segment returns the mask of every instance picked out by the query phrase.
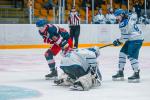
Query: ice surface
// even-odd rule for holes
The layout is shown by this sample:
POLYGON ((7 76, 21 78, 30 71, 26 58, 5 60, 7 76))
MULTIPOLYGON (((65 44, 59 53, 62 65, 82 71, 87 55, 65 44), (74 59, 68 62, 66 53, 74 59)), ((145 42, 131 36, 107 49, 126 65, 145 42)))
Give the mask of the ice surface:
MULTIPOLYGON (((128 83, 127 81, 127 77, 132 75, 133 73, 132 69, 128 60, 125 69, 125 78, 126 80, 122 82, 116 82, 112 81, 111 76, 116 73, 117 69, 118 61, 118 57, 120 48, 112 47, 106 47, 108 48, 101 49, 101 54, 99 58, 100 68, 103 77, 102 86, 97 88, 94 88, 89 91, 70 91, 68 87, 55 86, 53 82, 54 81, 46 80, 44 79, 44 75, 48 73, 49 71, 49 67, 48 69, 47 63, 44 57, 44 53, 47 49, 35 49, 13 50, 0 50, 0 85, 14 86, 31 89, 39 91, 42 95, 32 98, 18 99, 21 100, 150 100, 150 55, 149 50, 150 52, 150 47, 142 47, 139 58, 141 70, 140 74, 141 76, 141 83, 128 83)), ((60 55, 55 58, 56 60, 57 58, 56 62, 58 62, 57 66, 59 66, 60 59, 60 55)))

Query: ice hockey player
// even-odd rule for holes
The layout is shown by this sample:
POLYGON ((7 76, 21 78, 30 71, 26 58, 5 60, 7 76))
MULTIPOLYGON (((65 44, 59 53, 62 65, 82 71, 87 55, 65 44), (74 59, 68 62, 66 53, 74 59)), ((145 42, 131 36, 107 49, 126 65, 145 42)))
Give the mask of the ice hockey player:
POLYGON ((122 44, 123 42, 124 44, 120 51, 119 58, 119 62, 118 67, 119 69, 117 74, 112 76, 113 80, 124 80, 124 72, 123 74, 125 63, 126 65, 126 56, 130 61, 131 65, 134 72, 134 74, 130 77, 128 77, 128 82, 139 82, 140 77, 139 72, 140 72, 138 58, 140 49, 142 45, 143 41, 142 33, 139 29, 137 25, 136 26, 135 22, 131 22, 133 21, 127 18, 129 17, 125 14, 125 11, 121 9, 117 9, 114 14, 115 14, 116 18, 119 23, 119 28, 121 31, 121 37, 118 39, 117 39, 113 42, 114 46, 118 46, 122 44))
POLYGON ((93 87, 100 86, 101 84, 102 77, 100 71, 98 67, 98 64, 97 59, 100 53, 99 54, 99 49, 96 47, 93 48, 79 49, 75 49, 69 52, 62 58, 61 62, 60 67, 63 71, 66 76, 64 77, 59 77, 59 79, 55 80, 54 83, 56 83, 58 85, 71 85, 69 89, 78 90, 86 91, 93 87))
POLYGON ((36 22, 36 26, 39 30, 39 33, 42 37, 44 41, 44 43, 51 44, 53 45, 45 52, 45 57, 48 63, 48 65, 50 69, 51 73, 47 75, 45 75, 46 79, 52 79, 57 76, 57 71, 55 67, 55 63, 54 56, 56 56, 62 49, 64 53, 72 47, 72 40, 71 40, 68 32, 63 28, 61 28, 57 26, 52 24, 48 24, 48 22, 46 20, 42 19, 41 19, 36 22))

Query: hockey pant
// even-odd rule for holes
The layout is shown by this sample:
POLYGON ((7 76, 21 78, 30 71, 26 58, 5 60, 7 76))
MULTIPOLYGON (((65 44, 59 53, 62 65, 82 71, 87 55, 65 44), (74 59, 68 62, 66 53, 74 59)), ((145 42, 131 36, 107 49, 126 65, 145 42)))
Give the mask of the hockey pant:
POLYGON ((119 70, 123 70, 126 63, 126 58, 127 56, 130 61, 132 67, 135 72, 138 72, 139 68, 138 55, 139 57, 139 51, 142 45, 143 40, 136 40, 132 41, 129 41, 125 42, 124 46, 121 48, 119 56, 119 70))
MULTIPOLYGON (((60 52, 62 48, 58 45, 57 44, 53 44, 49 49, 54 56, 55 56, 60 52)), ((68 40, 69 47, 73 48, 72 47, 72 41, 70 37, 68 40)))
POLYGON ((64 72, 65 73, 71 78, 74 79, 76 79, 88 73, 86 72, 85 72, 83 68, 79 65, 73 65, 69 66, 60 66, 60 67, 64 72))
MULTIPOLYGON (((53 44, 52 47, 49 48, 45 53, 45 57, 48 63, 49 67, 51 71, 54 70, 55 70, 55 61, 53 56, 55 56, 61 51, 61 47, 56 44, 53 44)), ((71 48, 72 44, 72 41, 70 37, 68 40, 69 47, 70 46, 71 48)))

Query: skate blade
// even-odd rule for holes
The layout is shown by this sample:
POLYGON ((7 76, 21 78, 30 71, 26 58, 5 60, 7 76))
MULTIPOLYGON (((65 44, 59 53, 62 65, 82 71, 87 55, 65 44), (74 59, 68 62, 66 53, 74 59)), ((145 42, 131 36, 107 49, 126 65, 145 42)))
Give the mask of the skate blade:
POLYGON ((132 80, 128 79, 128 83, 139 83, 140 81, 141 80, 137 79, 132 80))
POLYGON ((75 86, 77 87, 73 86, 68 87, 72 90, 81 91, 85 90, 80 86, 75 86))
POLYGON ((45 77, 45 80, 56 80, 58 78, 56 77, 45 77))
POLYGON ((117 78, 112 78, 113 81, 124 81, 125 80, 124 77, 121 77, 117 78))

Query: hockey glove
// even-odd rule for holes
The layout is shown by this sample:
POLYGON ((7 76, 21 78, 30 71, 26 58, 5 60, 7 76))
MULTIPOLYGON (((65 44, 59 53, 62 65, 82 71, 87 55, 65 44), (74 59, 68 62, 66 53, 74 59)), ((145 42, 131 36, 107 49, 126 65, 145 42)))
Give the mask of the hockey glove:
POLYGON ((113 41, 113 45, 116 46, 120 46, 122 43, 118 40, 120 39, 115 39, 117 40, 113 41))

